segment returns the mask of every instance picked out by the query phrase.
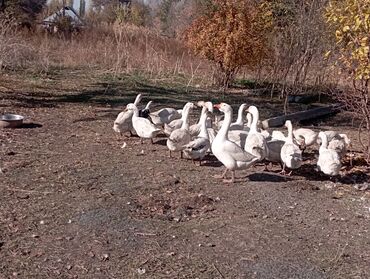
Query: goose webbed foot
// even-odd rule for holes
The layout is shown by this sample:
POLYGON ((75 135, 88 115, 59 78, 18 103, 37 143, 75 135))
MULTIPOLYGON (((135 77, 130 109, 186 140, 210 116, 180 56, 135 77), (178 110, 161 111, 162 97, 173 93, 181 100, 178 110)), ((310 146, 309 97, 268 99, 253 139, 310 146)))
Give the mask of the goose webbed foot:
POLYGON ((282 169, 280 173, 282 175, 286 175, 285 164, 283 164, 282 169))
POLYGON ((231 179, 223 179, 223 183, 234 183, 235 181, 235 171, 231 171, 231 177, 232 175, 231 179))

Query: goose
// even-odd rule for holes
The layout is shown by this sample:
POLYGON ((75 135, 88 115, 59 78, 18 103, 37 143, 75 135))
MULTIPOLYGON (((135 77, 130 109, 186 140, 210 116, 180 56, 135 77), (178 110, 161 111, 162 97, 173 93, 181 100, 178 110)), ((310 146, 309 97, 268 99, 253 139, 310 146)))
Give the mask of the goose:
MULTIPOLYGON (((131 110, 127 110, 127 106, 124 111, 120 112, 114 122, 113 129, 115 132, 120 133, 121 137, 124 132, 128 132, 129 130, 131 137, 135 132, 132 123, 133 111, 131 110)), ((142 96, 141 94, 138 94, 133 104, 137 106, 141 100, 142 96)))
POLYGON ((170 159, 172 156, 172 151, 180 151, 181 158, 183 157, 182 154, 182 150, 184 150, 186 145, 191 141, 191 136, 189 130, 189 116, 190 110, 194 108, 195 107, 193 103, 187 103, 184 108, 183 110, 182 119, 182 123, 181 127, 172 131, 166 143, 168 148, 170 152, 170 159))
POLYGON ((132 122, 133 127, 135 130, 137 134, 141 139, 141 143, 143 143, 143 139, 147 139, 150 138, 152 143, 153 143, 153 139, 161 130, 162 129, 158 129, 155 125, 150 122, 150 120, 142 117, 139 117, 139 111, 137 107, 133 104, 129 104, 128 106, 127 104, 127 109, 133 111, 132 122))
MULTIPOLYGON (((282 165, 281 155, 281 150, 285 143, 285 141, 284 140, 272 139, 266 142, 267 143, 268 153, 265 159, 269 162, 274 163, 280 163, 281 167, 282 165)), ((267 170, 267 165, 265 165, 265 170, 267 170)))
MULTIPOLYGON (((238 111, 237 120, 230 125, 229 131, 234 130, 243 130, 244 128, 245 121, 244 120, 244 111, 247 105, 247 104, 244 103, 240 105, 238 111)), ((220 129, 223 123, 222 119, 221 121, 218 121, 218 129, 220 129)))
POLYGON ((283 141, 285 142, 287 138, 284 134, 283 132, 277 130, 273 130, 275 131, 272 131, 271 135, 271 139, 274 140, 278 140, 283 141))
POLYGON ((318 133, 310 129, 306 128, 300 128, 293 131, 293 135, 300 145, 301 149, 305 150, 307 146, 310 146, 316 143, 318 135, 318 133))
MULTIPOLYGON (((202 109, 198 123, 194 124, 190 126, 189 131, 193 138, 199 135, 201 128, 201 123, 202 115, 207 111, 211 113, 213 113, 213 104, 210 102, 199 101, 197 104, 197 106, 202 107, 202 109)), ((212 122, 211 117, 210 119, 211 114, 207 114, 208 117, 206 119, 206 126, 207 128, 211 128, 212 126, 212 122)))
POLYGON ((228 131, 228 139, 233 142, 239 146, 244 149, 245 144, 246 140, 247 137, 249 132, 244 130, 231 130, 233 131, 228 131))
POLYGON ((320 132, 318 136, 320 137, 322 143, 319 149, 319 158, 317 163, 318 169, 324 173, 325 174, 331 176, 337 176, 341 167, 340 157, 338 153, 334 150, 328 148, 328 142, 326 134, 324 132, 320 132))
POLYGON ((252 117, 252 121, 251 126, 244 145, 244 150, 252 154, 261 160, 263 160, 268 154, 268 152, 266 140, 264 136, 257 130, 257 125, 259 118, 259 113, 257 107, 253 106, 248 107, 248 112, 251 113, 252 117))
POLYGON ((225 117, 222 125, 212 144, 212 152, 215 156, 226 168, 222 175, 218 178, 222 178, 224 182, 229 183, 233 183, 235 180, 235 170, 242 169, 246 169, 253 165, 258 159, 258 158, 251 154, 245 151, 239 146, 233 142, 228 139, 228 130, 230 126, 232 119, 232 110, 231 106, 225 103, 221 103, 214 106, 224 113, 225 117), (230 169, 232 176, 230 180, 226 180, 226 174, 230 169))
POLYGON ((185 158, 189 158, 193 160, 199 160, 199 165, 201 165, 201 160, 205 157, 206 153, 210 148, 210 143, 209 136, 206 125, 207 119, 209 115, 210 117, 210 112, 206 110, 201 116, 200 121, 201 126, 201 130, 198 136, 186 145, 184 151, 185 158))
MULTIPOLYGON (((185 120, 187 117, 188 119, 188 115, 185 115, 185 109, 186 111, 189 107, 194 108, 194 104, 190 102, 189 102, 184 105, 184 106, 181 118, 180 119, 176 119, 167 124, 166 122, 164 125, 164 131, 167 136, 169 136, 171 133, 173 131, 180 128, 185 120)), ((188 112, 189 114, 189 109, 188 112)))
MULTIPOLYGON (((284 144, 281 149, 280 156, 281 156, 281 160, 283 163, 283 169, 281 173, 285 175, 285 168, 287 167, 290 169, 296 169, 300 167, 302 163, 302 152, 298 146, 294 143, 293 138, 293 129, 292 124, 290 120, 285 121, 285 127, 287 127, 288 131, 288 136, 284 144)), ((287 175, 291 175, 292 171, 291 172, 287 175)))
POLYGON ((154 112, 151 112, 149 115, 152 121, 155 125, 160 125, 167 124, 176 119, 177 119, 181 118, 182 112, 182 110, 177 110, 173 108, 163 108, 159 110, 154 112))
POLYGON ((344 157, 347 151, 347 148, 351 146, 351 142, 347 135, 345 134, 337 134, 332 140, 328 141, 328 149, 331 149, 336 151, 342 159, 344 157))

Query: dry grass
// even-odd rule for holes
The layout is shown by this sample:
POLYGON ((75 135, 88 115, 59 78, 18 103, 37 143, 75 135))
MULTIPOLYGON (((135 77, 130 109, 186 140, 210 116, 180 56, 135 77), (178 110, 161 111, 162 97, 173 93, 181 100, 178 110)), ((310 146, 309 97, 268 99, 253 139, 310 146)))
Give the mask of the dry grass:
POLYGON ((67 41, 60 37, 40 33, 26 34, 14 31, 11 26, 2 22, 0 26, 0 66, 11 68, 30 68, 34 70, 47 73, 51 68, 97 68, 117 75, 122 74, 140 73, 152 79, 156 79, 184 77, 191 83, 200 82, 204 85, 210 84, 212 72, 210 64, 191 55, 189 51, 177 40, 162 37, 158 34, 148 29, 131 25, 120 25, 100 26, 88 29, 76 35, 72 35, 67 41))

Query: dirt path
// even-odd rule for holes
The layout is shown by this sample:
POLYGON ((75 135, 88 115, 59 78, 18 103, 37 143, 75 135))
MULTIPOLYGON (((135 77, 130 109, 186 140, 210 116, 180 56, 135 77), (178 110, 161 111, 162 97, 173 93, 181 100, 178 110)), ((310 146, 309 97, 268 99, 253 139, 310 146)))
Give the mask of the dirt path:
POLYGON ((117 140, 112 130, 112 123, 117 112, 99 102, 93 97, 87 101, 55 100, 53 95, 37 93, 11 98, 9 92, 2 92, 2 111, 13 110, 28 117, 26 128, 0 131, 1 149, 0 200, 0 278, 316 278, 370 278, 370 248, 369 223, 370 212, 369 191, 358 191, 351 184, 332 183, 313 172, 310 161, 300 172, 288 179, 279 175, 277 166, 270 172, 263 172, 263 165, 238 173, 240 182, 232 186, 222 184, 212 176, 221 171, 220 165, 211 158, 205 166, 196 166, 187 160, 169 159, 164 139, 158 139, 155 145, 148 143, 141 145, 136 138, 125 139, 128 147, 121 149, 122 140, 117 140))

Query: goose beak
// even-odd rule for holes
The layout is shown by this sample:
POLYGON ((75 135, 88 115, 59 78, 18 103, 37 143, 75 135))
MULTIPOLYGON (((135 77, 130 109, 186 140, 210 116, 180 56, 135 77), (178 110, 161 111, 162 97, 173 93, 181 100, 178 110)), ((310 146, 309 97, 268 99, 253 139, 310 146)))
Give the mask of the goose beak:
POLYGON ((216 104, 215 103, 214 108, 220 109, 221 105, 222 104, 216 104))

